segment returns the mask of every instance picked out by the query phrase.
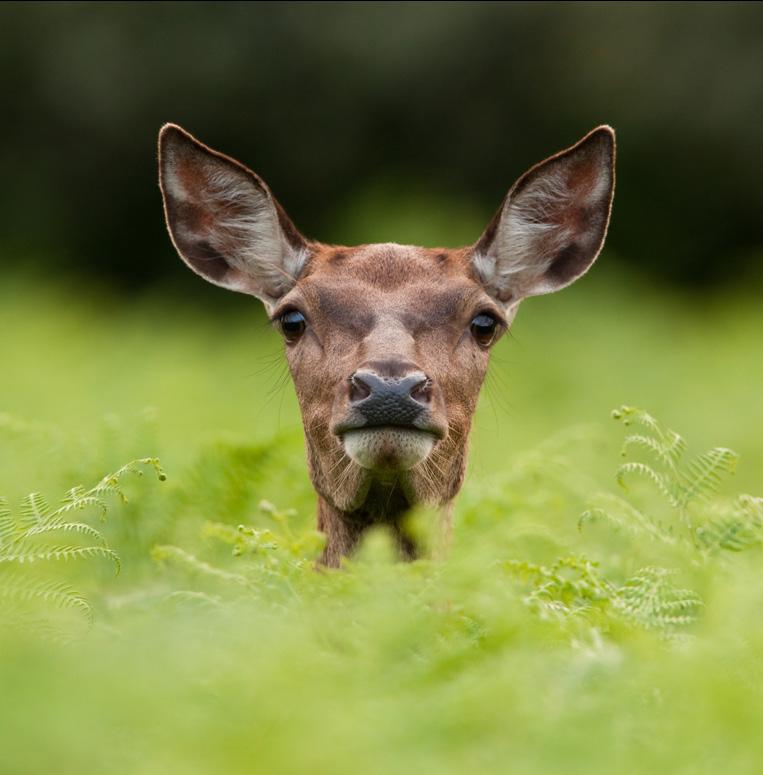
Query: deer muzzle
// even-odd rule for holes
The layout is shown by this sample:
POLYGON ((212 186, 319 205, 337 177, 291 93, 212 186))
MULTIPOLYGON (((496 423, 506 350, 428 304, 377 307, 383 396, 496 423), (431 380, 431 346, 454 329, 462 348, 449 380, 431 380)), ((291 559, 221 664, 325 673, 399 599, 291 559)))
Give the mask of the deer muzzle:
POLYGON ((348 388, 348 411, 346 417, 334 426, 334 433, 341 438, 346 453, 363 468, 382 471, 408 470, 428 456, 436 443, 446 433, 443 424, 437 420, 432 407, 434 390, 432 381, 419 369, 401 369, 398 364, 396 369, 361 368, 350 376, 348 388))

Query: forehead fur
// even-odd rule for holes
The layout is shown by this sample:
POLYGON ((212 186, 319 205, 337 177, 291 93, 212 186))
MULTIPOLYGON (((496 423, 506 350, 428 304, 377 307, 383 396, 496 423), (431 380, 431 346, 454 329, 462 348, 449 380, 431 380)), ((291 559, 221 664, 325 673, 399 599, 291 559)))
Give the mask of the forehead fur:
POLYGON ((312 315, 312 322, 329 321, 342 324, 342 328, 360 337, 367 335, 383 318, 388 324, 401 325, 411 334, 441 328, 446 331, 454 320, 473 311, 473 307, 481 302, 489 304, 489 299, 480 283, 473 277, 468 248, 451 250, 423 248, 392 243, 384 243, 350 247, 315 245, 308 266, 291 293, 282 300, 284 307, 300 299, 306 302, 312 315))
POLYGON ((301 279, 310 278, 313 282, 342 280, 344 282, 353 281, 387 292, 425 280, 437 281, 459 277, 473 279, 465 249, 452 250, 435 248, 431 249, 393 243, 382 243, 355 247, 317 246, 308 266, 301 279))

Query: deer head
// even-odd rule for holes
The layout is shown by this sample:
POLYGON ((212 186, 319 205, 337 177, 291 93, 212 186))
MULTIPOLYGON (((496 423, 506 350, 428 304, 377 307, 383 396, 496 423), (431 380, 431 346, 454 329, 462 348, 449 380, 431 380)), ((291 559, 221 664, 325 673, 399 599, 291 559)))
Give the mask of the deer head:
POLYGON ((586 272, 595 260, 606 236, 614 188, 614 131, 605 125, 596 128, 573 146, 537 164, 516 181, 481 237, 471 246, 455 249, 430 249, 389 243, 342 247, 308 240, 299 233, 266 185, 255 173, 236 161, 205 146, 180 127, 164 125, 159 138, 160 182, 169 234, 181 258, 195 272, 216 285, 258 297, 282 335, 302 414, 310 475, 319 499, 318 525, 328 536, 323 562, 334 565, 351 552, 366 527, 385 522, 395 533, 403 556, 415 556, 415 547, 402 527, 402 516, 417 502, 448 508, 464 478, 469 432, 492 346, 508 328, 522 299, 564 288, 586 272))

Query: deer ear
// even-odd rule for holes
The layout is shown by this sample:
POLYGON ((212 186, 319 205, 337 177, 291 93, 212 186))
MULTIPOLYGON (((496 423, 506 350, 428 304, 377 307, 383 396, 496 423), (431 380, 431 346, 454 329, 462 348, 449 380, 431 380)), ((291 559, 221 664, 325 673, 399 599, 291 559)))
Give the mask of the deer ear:
POLYGON ((509 307, 526 297, 552 292, 568 285, 585 273, 595 260, 605 240, 614 190, 615 133, 609 126, 599 126, 576 144, 533 167, 516 182, 486 230, 473 248, 472 260, 475 273, 491 295, 509 307))
POLYGON ((214 284, 229 289, 254 295, 270 307, 294 285, 308 260, 308 245, 290 221, 265 184, 257 175, 236 161, 205 146, 179 126, 166 124, 159 134, 159 173, 167 225, 172 241, 180 256, 192 270, 214 284))

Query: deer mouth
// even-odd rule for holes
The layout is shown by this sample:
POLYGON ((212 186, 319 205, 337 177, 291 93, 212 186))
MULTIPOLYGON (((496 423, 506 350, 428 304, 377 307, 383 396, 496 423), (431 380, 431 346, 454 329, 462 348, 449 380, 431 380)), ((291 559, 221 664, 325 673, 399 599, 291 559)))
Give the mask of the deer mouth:
POLYGON ((412 427, 386 426, 369 426, 344 430, 340 435, 344 450, 350 458, 364 469, 375 471, 407 471, 428 457, 441 435, 436 432, 412 427))

